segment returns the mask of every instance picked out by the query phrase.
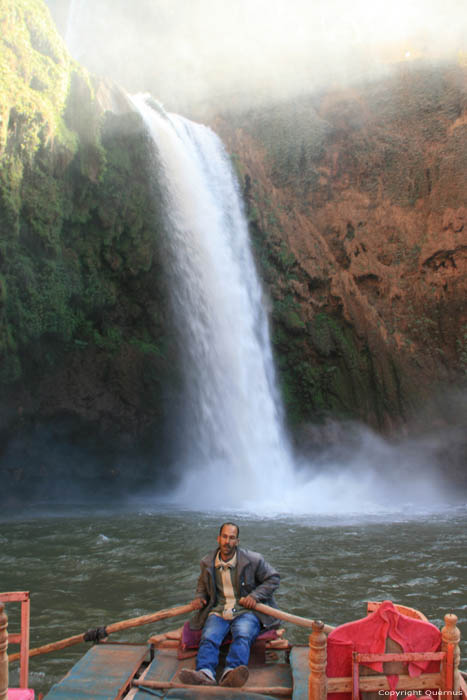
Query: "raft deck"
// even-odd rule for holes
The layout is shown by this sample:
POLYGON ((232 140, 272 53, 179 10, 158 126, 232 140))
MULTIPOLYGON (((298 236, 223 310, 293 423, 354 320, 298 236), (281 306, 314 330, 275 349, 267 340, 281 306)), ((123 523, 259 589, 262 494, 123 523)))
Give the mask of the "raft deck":
POLYGON ((304 672, 307 666, 308 649, 297 647, 292 650, 291 663, 273 661, 258 665, 249 665, 250 676, 245 688, 239 689, 214 686, 191 686, 177 687, 180 683, 178 678, 181 668, 195 668, 195 658, 179 659, 176 649, 157 649, 152 652, 149 646, 107 643, 93 646, 60 682, 53 686, 43 700, 148 700, 152 697, 165 698, 172 700, 203 700, 218 698, 226 700, 274 700, 280 697, 286 700, 300 700, 308 697, 307 687, 308 673, 304 672), (166 684, 170 687, 160 688, 149 687, 152 682, 166 684), (141 686, 132 685, 135 678, 141 686), (269 688, 273 693, 264 692, 269 688))

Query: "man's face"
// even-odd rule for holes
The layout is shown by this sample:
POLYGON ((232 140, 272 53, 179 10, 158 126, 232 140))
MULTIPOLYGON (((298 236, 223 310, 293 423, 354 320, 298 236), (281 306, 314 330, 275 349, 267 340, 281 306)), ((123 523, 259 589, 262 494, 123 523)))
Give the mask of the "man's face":
POLYGON ((217 537, 217 541, 220 549, 221 559, 226 560, 231 559, 238 544, 237 527, 230 525, 225 525, 222 529, 221 534, 217 537))

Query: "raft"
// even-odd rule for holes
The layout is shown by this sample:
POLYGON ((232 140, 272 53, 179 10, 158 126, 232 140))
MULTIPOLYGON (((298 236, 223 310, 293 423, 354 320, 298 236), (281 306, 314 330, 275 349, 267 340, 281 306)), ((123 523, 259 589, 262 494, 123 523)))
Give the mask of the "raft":
MULTIPOLYGON (((227 700, 272 700, 277 697, 292 700, 383 700, 391 698, 409 700, 467 700, 467 687, 464 675, 460 671, 459 632, 456 615, 447 613, 442 631, 431 624, 421 612, 386 601, 380 603, 367 603, 367 616, 334 628, 317 621, 310 621, 309 645, 293 645, 288 642, 282 629, 274 638, 258 639, 252 647, 247 684, 240 688, 184 685, 179 678, 181 668, 195 668, 196 649, 185 647, 183 627, 150 637, 146 644, 132 644, 108 641, 94 644, 60 682, 54 684, 42 700, 148 700, 153 697, 175 700, 208 700, 216 698, 227 700)), ((2 695, 1 676, 1 642, 0 638, 0 700, 13 700, 13 695, 2 695)), ((225 648, 221 653, 218 672, 220 677, 226 652, 225 648)))

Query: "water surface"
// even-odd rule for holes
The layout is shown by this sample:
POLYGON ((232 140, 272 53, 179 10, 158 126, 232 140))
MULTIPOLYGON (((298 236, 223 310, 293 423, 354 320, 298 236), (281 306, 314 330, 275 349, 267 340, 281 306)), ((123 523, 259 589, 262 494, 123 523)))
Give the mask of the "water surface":
MULTIPOLYGON (((39 511, 0 522, 0 590, 29 590, 31 594, 31 646, 34 647, 80 633, 94 627, 184 604, 193 598, 201 557, 216 545, 217 526, 227 517, 223 515, 142 508, 133 512, 96 511, 88 508, 56 509, 54 513, 39 511)), ((455 612, 463 637, 467 638, 467 573, 465 565, 467 512, 464 507, 448 511, 410 518, 399 515, 275 517, 271 519, 244 514, 234 517, 240 526, 241 545, 259 551, 281 572, 282 580, 277 599, 280 608, 295 614, 318 618, 334 626, 365 615, 365 601, 387 599, 422 610, 432 622, 441 626, 444 613, 455 612)), ((83 645, 31 659, 31 686, 43 692, 60 679, 87 648, 83 645)), ((112 639, 144 643, 152 633, 179 626, 183 620, 176 619, 115 634, 112 639)), ((297 643, 307 643, 307 631, 287 625, 287 638, 297 643)), ((13 605, 8 606, 11 632, 16 630, 17 615, 13 605)), ((12 682, 18 677, 13 669, 12 682)), ((467 653, 463 642, 463 658, 467 653)))

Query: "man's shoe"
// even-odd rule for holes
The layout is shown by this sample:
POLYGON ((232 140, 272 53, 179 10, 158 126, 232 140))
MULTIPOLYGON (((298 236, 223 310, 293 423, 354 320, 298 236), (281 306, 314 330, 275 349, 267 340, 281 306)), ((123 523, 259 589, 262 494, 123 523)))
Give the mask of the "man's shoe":
POLYGON ((207 674, 202 671, 198 671, 191 669, 183 668, 185 669, 181 669, 179 676, 181 683, 189 685, 216 685, 216 681, 208 676, 207 674))
POLYGON ((249 672, 247 666, 242 665, 232 669, 227 669, 222 676, 220 681, 220 685, 226 687, 240 687, 244 685, 247 681, 249 676, 249 672))

